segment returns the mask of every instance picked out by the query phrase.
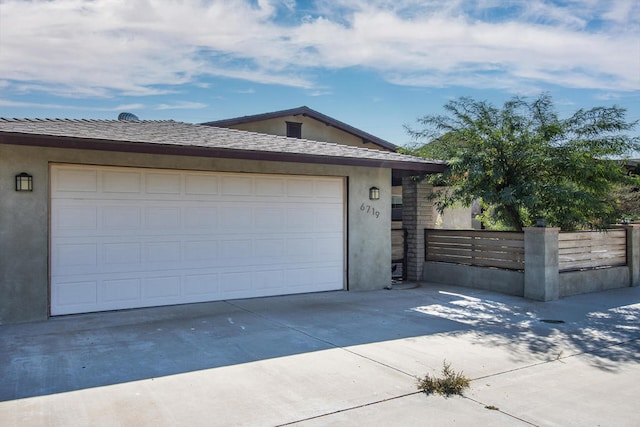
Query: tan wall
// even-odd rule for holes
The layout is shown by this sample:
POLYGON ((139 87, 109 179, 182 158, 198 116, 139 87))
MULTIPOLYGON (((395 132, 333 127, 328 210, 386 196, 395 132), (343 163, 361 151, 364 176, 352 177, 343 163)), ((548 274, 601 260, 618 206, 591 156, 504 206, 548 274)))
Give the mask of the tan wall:
POLYGON ((302 123, 302 138, 317 141, 337 143, 346 145, 385 151, 393 151, 384 148, 372 143, 363 143, 362 139, 344 131, 311 118, 303 116, 287 116, 255 122, 241 124, 230 126, 230 128, 275 135, 286 136, 286 121, 293 122, 302 123))
POLYGON ((459 207, 446 209, 441 215, 434 206, 433 221, 429 228, 444 229, 473 229, 472 220, 471 208, 459 207))
POLYGON ((387 169, 276 162, 108 152, 85 150, 26 147, 0 144, 0 269, 0 324, 41 319, 48 317, 49 287, 49 163, 71 163, 216 171, 333 176, 346 176, 347 219, 345 272, 349 290, 382 289, 390 283, 391 277, 390 209, 391 171, 387 169), (34 176, 33 193, 22 193, 14 191, 14 175, 24 171, 34 176), (371 202, 368 198, 368 190, 372 185, 381 189, 381 200, 371 202), (366 205, 379 211, 379 215, 366 214, 366 205))
MULTIPOLYGON (((472 207, 462 207, 464 206, 446 209, 442 214, 438 212, 434 202, 428 202, 432 204, 432 212, 424 226, 424 228, 446 229, 474 229, 472 211, 472 207)), ((402 195, 403 191, 402 186, 394 186, 392 189, 392 195, 402 195)), ((393 228, 402 228, 403 224, 402 221, 395 221, 391 224, 393 228)))

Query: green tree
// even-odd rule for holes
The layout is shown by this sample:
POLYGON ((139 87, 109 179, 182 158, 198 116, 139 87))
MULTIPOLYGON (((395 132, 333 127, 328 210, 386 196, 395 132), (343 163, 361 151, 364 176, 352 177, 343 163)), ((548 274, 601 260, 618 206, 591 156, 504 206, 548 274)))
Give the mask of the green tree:
POLYGON ((418 156, 448 160, 448 170, 430 178, 434 184, 444 186, 435 195, 440 212, 458 203, 468 207, 475 200, 479 199, 484 209, 481 219, 486 224, 515 230, 534 225, 538 218, 544 218, 548 226, 557 226, 564 230, 587 228, 604 228, 620 217, 619 203, 612 190, 629 179, 619 159, 634 150, 640 150, 640 138, 628 135, 638 122, 626 122, 624 109, 617 107, 598 107, 587 110, 580 109, 567 119, 560 119, 549 95, 543 94, 532 100, 515 96, 500 109, 487 102, 464 97, 448 102, 444 107, 447 114, 426 116, 418 119, 419 129, 406 128, 417 143, 404 151, 418 156))
POLYGON ((612 195, 616 200, 620 208, 621 217, 623 220, 630 220, 635 221, 640 220, 640 164, 636 164, 634 168, 630 165, 627 166, 629 179, 627 184, 617 186, 613 191, 612 195))

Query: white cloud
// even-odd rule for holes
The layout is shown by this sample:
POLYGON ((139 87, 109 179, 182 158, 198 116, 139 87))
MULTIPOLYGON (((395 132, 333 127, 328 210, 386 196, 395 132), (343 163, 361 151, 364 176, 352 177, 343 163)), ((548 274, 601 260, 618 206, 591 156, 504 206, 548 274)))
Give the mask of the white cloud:
POLYGON ((116 111, 137 110, 144 109, 145 105, 140 103, 130 104, 124 104, 113 107, 91 107, 68 104, 47 103, 25 102, 0 99, 0 107, 32 108, 46 109, 69 110, 94 111, 116 111))
POLYGON ((199 109, 207 107, 207 104, 195 102, 181 101, 182 102, 177 102, 173 104, 162 104, 158 105, 155 109, 160 110, 184 109, 199 109))
POLYGON ((607 2, 610 8, 608 10, 603 16, 604 18, 612 21, 616 23, 624 23, 628 18, 634 11, 637 13, 637 11, 640 6, 637 1, 631 0, 612 0, 614 1, 607 2))
POLYGON ((319 0, 298 13, 293 0, 226 1, 174 0, 100 1, 78 0, 3 0, 0 4, 0 78, 2 91, 45 92, 67 97, 107 97, 115 95, 153 95, 175 92, 180 85, 189 84, 200 87, 207 76, 239 79, 257 83, 284 85, 318 91, 314 78, 323 69, 358 67, 374 70, 393 83, 426 86, 464 85, 477 88, 522 88, 529 91, 543 83, 613 92, 640 90, 640 64, 637 28, 640 23, 640 4, 626 0, 569 0, 561 5, 548 1, 485 0, 476 2, 441 0, 319 0), (292 18, 283 23, 283 15, 292 18))
POLYGON ((67 108, 67 105, 56 104, 40 103, 24 102, 8 100, 4 99, 0 99, 0 106, 5 107, 10 107, 29 108, 34 107, 41 108, 56 109, 60 109, 67 108))
POLYGON ((315 97, 331 95, 332 93, 331 91, 318 89, 319 90, 312 90, 307 93, 310 96, 315 97))
POLYGON ((140 110, 145 108, 147 107, 143 104, 139 103, 136 103, 132 104, 124 104, 108 109, 111 111, 121 111, 140 110))
POLYGON ((607 101, 618 100, 622 98, 622 96, 618 93, 606 92, 602 92, 595 95, 594 94, 594 98, 598 100, 607 101))
POLYGON ((478 86, 469 81, 474 73, 494 69, 507 80, 514 78, 539 78, 541 82, 569 85, 573 87, 583 87, 631 90, 640 87, 635 57, 627 51, 638 42, 633 34, 620 35, 616 38, 523 22, 492 23, 470 22, 464 19, 449 19, 425 17, 407 21, 392 13, 377 11, 373 13, 355 14, 352 28, 343 28, 322 18, 300 30, 300 38, 320 50, 324 63, 335 67, 364 66, 407 76, 421 74, 437 76, 442 73, 449 84, 468 84, 481 87, 485 78, 480 78, 478 86), (344 39, 352 41, 345 46, 344 39))

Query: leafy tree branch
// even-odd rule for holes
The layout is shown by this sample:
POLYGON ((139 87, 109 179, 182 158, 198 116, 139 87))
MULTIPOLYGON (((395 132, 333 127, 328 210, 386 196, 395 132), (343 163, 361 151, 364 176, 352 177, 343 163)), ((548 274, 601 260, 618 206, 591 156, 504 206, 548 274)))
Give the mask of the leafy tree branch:
POLYGON ((434 184, 448 187, 437 194, 437 207, 441 212, 457 203, 468 207, 478 198, 485 209, 481 219, 486 226, 518 230, 535 224, 537 218, 545 218, 548 225, 567 230, 587 228, 603 228, 624 216, 623 198, 615 190, 635 185, 620 161, 625 155, 640 148, 640 137, 628 135, 638 123, 626 121, 626 111, 618 107, 597 107, 587 110, 580 109, 567 119, 560 119, 549 95, 543 94, 532 100, 515 96, 499 108, 487 102, 464 97, 449 102, 444 106, 445 114, 424 116, 418 120, 418 129, 406 128, 416 143, 404 152, 424 157, 447 160, 450 166, 446 171, 430 178, 434 184))

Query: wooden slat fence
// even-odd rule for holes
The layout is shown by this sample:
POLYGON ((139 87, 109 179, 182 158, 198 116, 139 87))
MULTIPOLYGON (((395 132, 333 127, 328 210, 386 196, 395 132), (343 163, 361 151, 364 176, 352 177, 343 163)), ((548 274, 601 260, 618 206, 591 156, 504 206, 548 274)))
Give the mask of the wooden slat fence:
POLYGON ((447 230, 425 229, 425 260, 430 261, 435 261, 514 270, 524 270, 524 233, 514 232, 504 232, 469 230, 447 230))
POLYGON ((627 264, 626 250, 626 232, 623 228, 619 230, 610 230, 602 232, 583 232, 559 233, 559 267, 560 271, 566 271, 598 268, 618 266, 623 266, 627 264))

